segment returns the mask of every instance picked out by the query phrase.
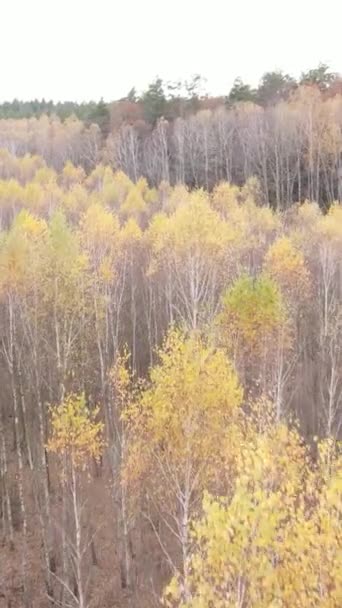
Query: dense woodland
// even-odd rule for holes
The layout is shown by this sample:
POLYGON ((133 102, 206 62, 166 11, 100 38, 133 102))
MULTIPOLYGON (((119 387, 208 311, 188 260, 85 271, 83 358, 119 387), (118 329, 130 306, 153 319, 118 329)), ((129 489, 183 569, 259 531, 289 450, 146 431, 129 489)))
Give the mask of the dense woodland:
POLYGON ((342 198, 342 160, 341 155, 342 111, 342 80, 324 65, 303 75, 299 82, 281 72, 265 73, 256 91, 237 79, 227 97, 214 98, 204 94, 203 80, 198 76, 188 83, 165 83, 158 77, 140 97, 133 88, 126 98, 109 104, 103 102, 86 104, 41 102, 1 104, 0 113, 0 147, 17 156, 28 154, 41 155, 49 165, 59 172, 68 160, 90 172, 100 162, 123 171, 135 182, 143 175, 151 186, 158 186, 164 179, 172 185, 183 183, 192 188, 203 187, 209 191, 222 180, 241 186, 252 176, 259 177, 264 203, 280 210, 297 201, 314 200, 324 207, 342 198))
POLYGON ((342 218, 340 170, 341 155, 342 96, 330 89, 338 80, 329 76, 329 83, 293 83, 285 98, 260 106, 259 93, 238 82, 225 105, 188 110, 172 119, 163 114, 150 121, 139 113, 143 103, 133 97, 111 106, 108 128, 72 117, 3 118, 0 122, 0 604, 3 608, 158 608, 340 608, 342 593, 341 555, 342 295, 342 218), (252 94, 254 99, 236 99, 237 91, 252 94))

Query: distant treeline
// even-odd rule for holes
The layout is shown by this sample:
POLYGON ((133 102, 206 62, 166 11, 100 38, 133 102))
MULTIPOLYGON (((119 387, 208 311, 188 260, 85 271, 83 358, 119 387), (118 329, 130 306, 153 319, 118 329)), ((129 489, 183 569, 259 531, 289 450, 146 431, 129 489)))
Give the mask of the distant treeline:
MULTIPOLYGON (((166 182, 172 185, 182 183, 191 188, 204 188, 210 191, 223 180, 241 187, 250 177, 256 177, 260 185, 262 203, 282 210, 299 201, 314 200, 326 208, 337 200, 342 201, 342 80, 324 64, 295 80, 282 72, 265 73, 256 89, 237 79, 227 97, 209 97, 204 92, 204 80, 196 75, 190 82, 167 83, 158 78, 139 96, 134 88, 122 99, 107 105, 103 100, 86 104, 41 102, 3 104, 0 109, 8 117, 0 119, 0 147, 16 157, 39 154, 50 167, 60 171, 68 160, 88 173, 100 163, 125 172, 134 183, 144 176, 151 187, 166 182), (15 118, 11 108, 19 113, 15 118)), ((0 171, 7 178, 9 161, 3 159, 0 171)))
POLYGON ((290 93, 302 84, 315 84, 323 91, 341 91, 342 83, 340 75, 334 72, 324 63, 304 73, 297 79, 281 71, 266 72, 260 80, 258 88, 254 88, 237 77, 228 94, 217 97, 210 96, 206 93, 205 86, 206 80, 198 74, 194 75, 190 81, 168 82, 158 77, 150 84, 146 90, 139 94, 134 86, 122 99, 106 102, 102 99, 98 102, 90 101, 78 103, 73 101, 34 100, 24 101, 16 99, 0 103, 0 118, 24 118, 39 117, 43 115, 55 115, 63 120, 70 116, 74 116, 87 123, 97 123, 102 128, 106 129, 109 125, 111 112, 118 103, 127 101, 134 104, 139 108, 138 113, 143 119, 152 124, 162 116, 170 120, 201 109, 211 108, 224 103, 231 105, 237 102, 248 101, 263 106, 275 103, 282 99, 287 99, 290 93))
POLYGON ((37 99, 26 101, 15 99, 12 101, 7 101, 0 104, 0 118, 25 118, 38 117, 44 114, 50 115, 54 114, 65 120, 68 116, 74 115, 83 120, 92 120, 92 116, 96 114, 97 108, 99 104, 93 101, 79 103, 71 101, 55 102, 51 100, 37 99))

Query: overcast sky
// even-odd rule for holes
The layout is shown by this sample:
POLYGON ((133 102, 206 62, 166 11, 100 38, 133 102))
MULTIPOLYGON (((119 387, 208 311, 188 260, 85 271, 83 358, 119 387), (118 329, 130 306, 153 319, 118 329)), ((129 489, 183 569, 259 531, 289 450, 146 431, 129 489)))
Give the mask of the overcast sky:
POLYGON ((263 72, 275 69, 282 69, 296 76, 302 71, 316 66, 320 61, 328 63, 335 71, 342 71, 342 45, 341 36, 342 0, 88 0, 0 0, 0 100, 43 98, 58 100, 80 100, 98 99, 102 96, 108 101, 125 95, 133 85, 140 91, 158 74, 165 80, 187 79, 196 72, 207 78, 207 89, 214 94, 224 94, 228 92, 236 75, 255 85, 263 72))

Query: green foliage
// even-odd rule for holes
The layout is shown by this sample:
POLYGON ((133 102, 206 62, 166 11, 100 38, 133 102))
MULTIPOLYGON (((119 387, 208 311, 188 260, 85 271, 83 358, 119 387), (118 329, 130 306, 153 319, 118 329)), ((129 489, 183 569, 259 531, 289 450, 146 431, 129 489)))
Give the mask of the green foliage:
POLYGON ((149 86, 147 90, 143 94, 141 98, 143 106, 145 119, 150 123, 155 124, 158 119, 165 115, 166 103, 166 99, 164 91, 162 78, 157 77, 149 86))
POLYGON ((95 107, 90 110, 88 117, 88 121, 92 123, 96 123, 100 128, 103 135, 107 136, 110 130, 110 115, 109 108, 108 104, 104 102, 102 97, 101 100, 97 103, 95 107))
POLYGON ((219 318, 219 324, 230 338, 234 337, 239 338, 247 345, 254 347, 261 346, 266 338, 270 338, 283 322, 285 317, 285 311, 280 291, 275 282, 270 278, 264 275, 255 278, 245 275, 237 279, 233 285, 223 297, 223 310, 219 318))
POLYGON ((0 118, 12 119, 38 117, 45 115, 56 115, 63 120, 70 116, 77 116, 80 120, 89 121, 96 111, 97 104, 93 101, 80 103, 70 101, 58 102, 42 100, 23 101, 15 99, 11 102, 3 102, 0 106, 0 118))
POLYGON ((258 102, 262 105, 274 104, 282 100, 287 99, 289 95, 297 86, 296 81, 290 76, 280 71, 275 71, 273 72, 267 72, 263 75, 258 88, 257 95, 258 102))
POLYGON ((244 83, 240 78, 236 78, 234 82, 233 86, 227 98, 227 103, 232 104, 242 102, 247 102, 256 103, 257 99, 257 95, 255 90, 249 85, 244 83))
POLYGON ((336 73, 330 71, 328 64, 320 63, 318 67, 302 73, 300 80, 300 84, 311 85, 316 85, 322 90, 326 90, 334 81, 337 77, 336 73))

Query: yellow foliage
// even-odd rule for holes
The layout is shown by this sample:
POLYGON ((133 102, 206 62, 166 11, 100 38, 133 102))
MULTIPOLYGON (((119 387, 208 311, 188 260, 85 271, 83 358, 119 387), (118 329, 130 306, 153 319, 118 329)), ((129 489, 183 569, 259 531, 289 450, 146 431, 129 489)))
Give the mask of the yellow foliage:
POLYGON ((186 186, 182 184, 178 184, 171 188, 170 189, 170 185, 167 190, 162 190, 162 204, 163 210, 169 213, 173 213, 180 206, 187 203, 189 199, 189 192, 186 186))
POLYGON ((311 202, 306 200, 303 204, 299 205, 298 210, 298 218, 304 223, 306 227, 309 225, 313 225, 317 223, 317 220, 321 217, 321 213, 319 207, 317 203, 311 202))
POLYGON ((326 216, 322 217, 319 224, 319 229, 323 235, 333 243, 338 244, 340 247, 342 244, 342 207, 340 203, 335 203, 330 207, 329 211, 326 216))
POLYGON ((218 214, 210 207, 207 195, 201 190, 188 196, 188 202, 178 207, 174 214, 168 217, 162 214, 154 215, 149 231, 150 240, 152 244, 152 249, 156 257, 164 253, 168 255, 169 248, 177 255, 186 255, 190 253, 200 253, 200 255, 214 258, 218 255, 223 253, 235 238, 235 233, 229 224, 222 220, 218 214))
POLYGON ((42 211, 45 204, 45 200, 44 191, 42 187, 39 183, 31 182, 26 185, 23 192, 23 198, 25 206, 31 211, 35 213, 38 213, 42 211))
POLYGON ((85 172, 83 168, 79 166, 80 167, 75 167, 71 161, 67 161, 62 171, 60 178, 61 183, 66 189, 73 185, 77 184, 81 184, 85 179, 85 172))
POLYGON ((225 216, 229 215, 233 213, 237 210, 239 203, 239 198, 240 190, 238 187, 227 182, 222 182, 214 189, 211 200, 213 208, 220 212, 225 216))
POLYGON ((133 186, 133 182, 129 178, 128 176, 121 171, 117 171, 114 175, 113 179, 111 183, 106 182, 104 189, 104 196, 106 196, 106 192, 107 188, 110 188, 110 204, 114 205, 118 208, 121 206, 127 195, 133 186))
POLYGON ((342 544, 339 521, 342 512, 341 459, 335 455, 333 468, 327 478, 322 477, 319 469, 310 468, 308 455, 297 432, 281 424, 269 423, 263 431, 250 429, 249 442, 241 447, 240 460, 241 468, 231 496, 215 498, 206 493, 203 502, 203 516, 193 523, 195 550, 191 561, 187 583, 188 595, 184 597, 182 581, 174 578, 165 591, 166 605, 182 608, 227 608, 242 605, 248 608, 267 608, 271 606, 287 608, 339 608, 342 595, 342 579, 340 567, 342 544))
POLYGON ((36 171, 33 181, 43 186, 53 183, 54 185, 57 181, 57 176, 56 172, 52 169, 48 167, 42 167, 36 171))
POLYGON ((138 217, 142 214, 147 210, 147 206, 142 194, 141 189, 137 186, 132 186, 120 208, 121 213, 127 216, 134 216, 138 217))
POLYGON ((26 236, 36 240, 41 239, 47 232, 47 226, 46 222, 42 219, 34 216, 28 211, 22 210, 18 215, 14 224, 14 227, 22 232, 26 236))
POLYGON ((147 180, 143 177, 140 177, 137 182, 135 187, 138 190, 142 197, 145 197, 149 189, 147 180))
POLYGON ((151 369, 151 385, 144 391, 137 403, 130 406, 124 414, 129 423, 131 431, 131 456, 128 467, 133 477, 140 468, 139 452, 143 443, 144 456, 153 464, 155 456, 162 461, 167 460, 169 470, 173 470, 175 475, 183 475, 189 458, 192 462, 192 474, 198 476, 197 484, 202 485, 203 477, 207 479, 214 464, 221 458, 224 442, 229 440, 229 428, 237 414, 242 400, 242 391, 235 373, 223 351, 214 349, 196 335, 186 338, 179 332, 174 330, 169 333, 163 349, 159 352, 160 364, 151 369))
POLYGON ((249 177, 244 185, 241 189, 241 199, 244 201, 248 201, 254 205, 258 205, 262 204, 263 200, 262 188, 259 181, 257 177, 253 176, 249 177))
POLYGON ((116 216, 106 210, 98 203, 93 203, 86 211, 81 220, 81 229, 84 235, 88 247, 104 246, 106 249, 112 245, 112 241, 118 237, 119 225, 116 216))
POLYGON ((265 257, 264 267, 266 271, 278 284, 287 298, 303 299, 309 295, 310 291, 310 276, 309 271, 306 265, 303 253, 297 248, 294 245, 290 238, 284 236, 278 238, 270 247, 265 257))
MULTIPOLYGON (((102 164, 98 164, 87 177, 85 181, 86 186, 91 190, 99 191, 102 189, 106 172, 106 167, 102 164)), ((108 184, 108 179, 107 182, 108 184)))
POLYGON ((35 178, 36 174, 40 171, 44 171, 46 169, 50 171, 46 166, 44 160, 39 156, 26 154, 24 157, 17 159, 17 173, 18 177, 22 183, 26 183, 35 178))
POLYGON ((68 216, 74 217, 78 217, 80 213, 84 212, 90 204, 90 198, 88 193, 84 186, 80 184, 75 184, 68 189, 68 191, 63 194, 61 205, 63 209, 64 209, 68 216))
POLYGON ((30 274, 34 266, 33 260, 31 256, 33 244, 44 244, 44 240, 47 235, 47 226, 44 220, 35 217, 26 210, 22 210, 17 216, 10 231, 4 237, 0 249, 0 290, 15 291, 19 292, 30 287, 30 274))
POLYGON ((121 237, 124 244, 129 245, 135 245, 141 242, 143 235, 142 231, 138 224, 134 218, 129 218, 122 228, 121 233, 121 237))
POLYGON ((71 394, 59 405, 51 409, 51 435, 47 445, 49 451, 55 453, 61 457, 66 455, 71 457, 73 465, 81 468, 85 467, 91 457, 98 458, 101 454, 103 443, 102 437, 103 427, 103 423, 95 421, 99 410, 97 409, 90 411, 87 407, 84 394, 76 395, 71 394))
POLYGON ((0 293, 4 291, 20 291, 25 283, 26 279, 27 245, 25 241, 17 238, 17 234, 15 232, 11 232, 5 238, 0 251, 0 293))
POLYGON ((63 319, 67 319, 69 313, 79 311, 84 305, 84 301, 81 295, 84 288, 85 271, 88 269, 88 261, 85 252, 81 250, 79 234, 68 225, 65 215, 60 211, 56 211, 50 220, 48 232, 47 245, 45 252, 45 261, 42 271, 45 283, 45 287, 42 291, 42 298, 51 305, 61 314, 63 319))
POLYGON ((14 179, 7 180, 0 180, 0 199, 2 207, 9 207, 14 206, 22 201, 24 195, 23 194, 24 190, 22 186, 14 179))

